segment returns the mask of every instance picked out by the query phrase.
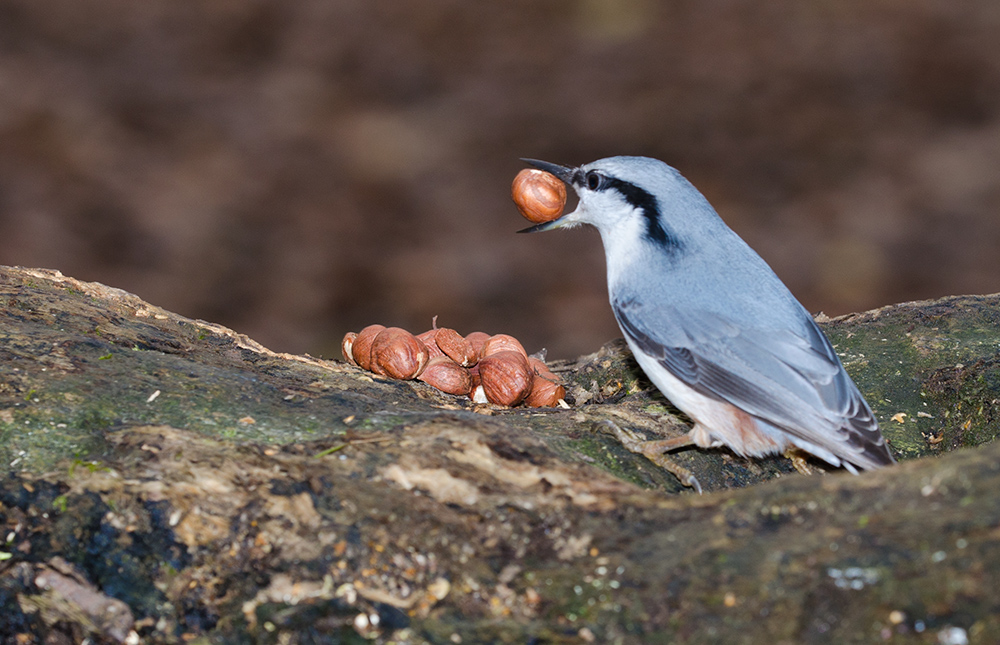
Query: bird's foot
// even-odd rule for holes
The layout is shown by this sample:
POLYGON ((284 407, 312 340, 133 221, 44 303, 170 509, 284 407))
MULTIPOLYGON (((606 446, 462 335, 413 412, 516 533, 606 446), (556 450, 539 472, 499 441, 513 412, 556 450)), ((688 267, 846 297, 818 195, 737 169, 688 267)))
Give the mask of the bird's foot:
POLYGON ((668 457, 664 453, 693 444, 690 438, 687 434, 677 437, 660 440, 646 440, 644 436, 619 426, 611 420, 603 420, 600 424, 608 429, 626 449, 633 453, 642 455, 656 465, 666 470, 675 476, 685 486, 694 488, 698 493, 702 494, 702 489, 699 483, 691 471, 668 457))
POLYGON ((810 476, 818 472, 813 467, 809 466, 806 453, 797 447, 789 447, 783 452, 783 456, 790 459, 795 470, 804 475, 810 476))

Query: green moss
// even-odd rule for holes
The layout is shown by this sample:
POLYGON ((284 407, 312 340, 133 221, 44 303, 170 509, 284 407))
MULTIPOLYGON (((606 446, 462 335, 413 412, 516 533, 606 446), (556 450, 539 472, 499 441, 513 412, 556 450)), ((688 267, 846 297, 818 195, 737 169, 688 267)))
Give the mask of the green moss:
POLYGON ((921 456, 962 445, 977 445, 994 439, 1000 432, 1000 409, 995 402, 1000 386, 1000 368, 995 357, 1000 346, 1000 316, 995 303, 987 297, 965 297, 934 302, 899 306, 886 311, 859 315, 824 325, 824 329, 841 356, 846 368, 867 398, 896 454, 904 458, 921 456))

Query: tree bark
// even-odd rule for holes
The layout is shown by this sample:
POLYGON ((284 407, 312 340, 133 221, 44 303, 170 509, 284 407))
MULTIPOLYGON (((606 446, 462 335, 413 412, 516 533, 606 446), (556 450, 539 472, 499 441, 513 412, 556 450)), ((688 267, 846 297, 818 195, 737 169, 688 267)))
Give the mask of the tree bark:
POLYGON ((823 468, 811 478, 796 474, 784 458, 745 460, 723 450, 686 450, 675 456, 707 489, 701 497, 613 440, 600 421, 609 419, 652 437, 686 432, 686 422, 644 378, 621 341, 555 368, 568 383, 570 409, 497 409, 438 392, 422 383, 386 380, 339 361, 274 353, 233 330, 169 313, 125 292, 46 270, 4 267, 0 269, 0 464, 0 635, 6 643, 74 640, 178 642, 199 638, 272 642, 524 643, 528 642, 677 643, 933 643, 965 635, 969 642, 1000 642, 1000 448, 996 443, 1000 394, 1000 296, 969 296, 898 305, 821 322, 878 417, 900 465, 856 476, 823 468))

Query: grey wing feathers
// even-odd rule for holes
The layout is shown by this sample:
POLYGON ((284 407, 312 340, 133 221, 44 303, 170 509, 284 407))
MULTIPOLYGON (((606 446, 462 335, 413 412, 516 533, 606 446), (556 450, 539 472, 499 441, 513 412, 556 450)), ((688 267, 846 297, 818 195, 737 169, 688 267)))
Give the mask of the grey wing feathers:
POLYGON ((801 336, 789 330, 760 330, 743 328, 715 313, 683 311, 671 307, 645 308, 630 300, 613 303, 614 312, 623 331, 641 350, 655 358, 673 375, 704 395, 725 401, 807 442, 823 448, 850 464, 863 468, 873 468, 893 462, 872 412, 843 368, 829 341, 806 313, 801 336))

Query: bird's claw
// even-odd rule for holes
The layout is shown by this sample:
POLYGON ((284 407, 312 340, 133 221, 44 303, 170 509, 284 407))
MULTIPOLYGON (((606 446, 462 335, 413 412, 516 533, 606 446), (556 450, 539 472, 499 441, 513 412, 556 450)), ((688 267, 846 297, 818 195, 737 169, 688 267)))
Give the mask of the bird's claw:
MULTIPOLYGON (((688 471, 686 479, 680 479, 681 483, 688 487, 693 488, 700 496, 703 492, 700 484, 694 475, 688 471)), ((678 473, 674 473, 675 475, 678 473)))
POLYGON ((810 476, 816 473, 816 469, 809 465, 807 459, 807 454, 799 448, 792 447, 787 449, 783 452, 783 456, 789 459, 797 472, 804 475, 810 476))
POLYGON ((673 474, 684 486, 692 488, 699 494, 703 492, 700 484, 691 471, 666 456, 665 452, 680 447, 691 444, 687 435, 665 440, 648 440, 638 433, 621 427, 612 421, 605 418, 599 424, 607 427, 625 449, 645 457, 651 462, 673 474))

